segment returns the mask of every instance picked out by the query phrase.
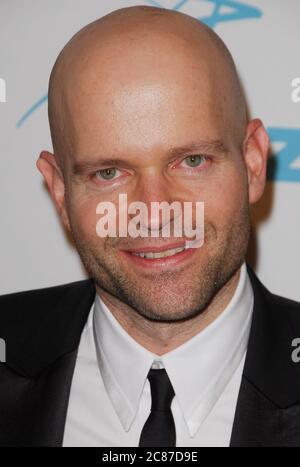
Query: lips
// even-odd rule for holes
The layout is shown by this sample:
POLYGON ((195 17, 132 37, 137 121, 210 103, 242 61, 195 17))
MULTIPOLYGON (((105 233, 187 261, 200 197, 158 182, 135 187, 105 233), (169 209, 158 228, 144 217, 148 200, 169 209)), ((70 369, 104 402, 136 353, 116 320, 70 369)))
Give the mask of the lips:
POLYGON ((151 252, 153 253, 157 253, 173 249, 182 248, 184 248, 186 244, 185 242, 179 242, 177 243, 170 244, 164 245, 162 245, 158 247, 152 246, 145 246, 140 248, 136 248, 127 250, 122 250, 130 253, 147 253, 151 252))
POLYGON ((183 265, 195 254, 196 250, 195 248, 186 248, 184 242, 179 244, 170 244, 155 248, 149 246, 133 250, 120 250, 119 253, 122 257, 127 259, 132 265, 142 269, 165 270, 169 268, 173 269, 178 266, 183 265), (148 257, 143 256, 147 253, 148 257), (171 247, 176 246, 176 249, 171 247), (160 258, 160 252, 162 255, 160 258), (155 257, 156 254, 159 257, 155 257))
POLYGON ((142 257, 148 259, 157 259, 172 256, 181 252, 185 250, 185 247, 178 247, 180 248, 170 249, 165 250, 158 252, 141 252, 139 253, 135 252, 131 252, 131 254, 137 256, 142 257))

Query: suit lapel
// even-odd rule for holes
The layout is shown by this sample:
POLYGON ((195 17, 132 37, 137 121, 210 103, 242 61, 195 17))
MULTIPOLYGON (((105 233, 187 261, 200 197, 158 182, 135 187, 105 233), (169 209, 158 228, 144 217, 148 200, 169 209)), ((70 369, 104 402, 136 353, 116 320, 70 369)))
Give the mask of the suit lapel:
POLYGON ((0 367, 0 410, 1 414, 0 421, 0 446, 31 447, 57 447, 62 445, 69 395, 77 351, 73 352, 63 356, 49 368, 41 373, 35 378, 25 378, 12 371, 5 365, 0 367))
POLYGON ((231 440, 231 447, 271 447, 300 446, 300 366, 293 363, 291 357, 292 349, 291 344, 293 339, 300 336, 299 304, 272 294, 263 286, 248 265, 248 271, 254 293, 254 303, 253 318, 244 370, 237 405, 231 440))
POLYGON ((20 294, 20 303, 14 303, 14 309, 10 310, 10 320, 6 320, 1 323, 1 333, 4 337, 7 345, 7 364, 0 364, 0 446, 58 446, 62 445, 71 384, 75 366, 78 347, 82 331, 95 297, 94 285, 91 280, 87 280, 65 286, 33 292, 31 297, 20 294))
POLYGON ((273 447, 280 446, 282 442, 281 437, 282 433, 280 428, 281 410, 268 400, 243 376, 240 390, 231 440, 230 447, 273 447))

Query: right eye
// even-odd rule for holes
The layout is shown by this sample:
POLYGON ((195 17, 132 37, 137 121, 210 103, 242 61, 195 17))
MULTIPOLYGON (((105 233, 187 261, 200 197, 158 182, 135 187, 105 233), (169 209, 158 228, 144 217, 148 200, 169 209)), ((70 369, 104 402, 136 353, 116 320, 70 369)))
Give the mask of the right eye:
POLYGON ((94 175, 96 179, 105 180, 111 180, 115 178, 116 173, 118 169, 117 169, 113 167, 111 168, 104 169, 102 170, 98 170, 94 175))

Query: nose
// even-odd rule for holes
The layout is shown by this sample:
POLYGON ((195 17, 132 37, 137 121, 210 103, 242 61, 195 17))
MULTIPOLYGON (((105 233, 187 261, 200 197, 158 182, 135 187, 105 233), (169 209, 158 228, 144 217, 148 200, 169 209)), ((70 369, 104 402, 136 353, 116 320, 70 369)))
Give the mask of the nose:
POLYGON ((166 179, 163 174, 156 172, 149 174, 145 174, 140 179, 134 195, 134 203, 133 208, 135 207, 135 203, 138 202, 144 206, 140 214, 140 225, 141 229, 149 234, 152 232, 160 236, 163 229, 169 226, 171 234, 171 228, 172 224, 179 214, 180 207, 180 203, 178 199, 176 199, 176 187, 172 181, 166 179), (177 206, 177 210, 170 209, 170 205, 176 201, 177 206))

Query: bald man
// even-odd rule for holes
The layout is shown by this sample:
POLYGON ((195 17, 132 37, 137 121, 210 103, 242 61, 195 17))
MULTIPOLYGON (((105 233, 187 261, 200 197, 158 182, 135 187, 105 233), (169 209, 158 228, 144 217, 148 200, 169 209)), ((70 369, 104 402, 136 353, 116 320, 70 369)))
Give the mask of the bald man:
MULTIPOLYGON (((89 278, 75 283, 1 296, 0 330, 7 346, 7 362, 0 366, 0 446, 200 447, 205 446, 300 446, 300 368, 295 359, 295 339, 300 337, 300 304, 273 294, 264 287, 245 260, 250 235, 250 207, 262 197, 265 188, 269 138, 261 120, 248 118, 244 97, 232 57, 222 40, 209 28, 197 20, 181 13, 152 7, 136 6, 115 11, 84 27, 65 46, 55 62, 49 82, 49 115, 53 152, 42 151, 37 162, 65 228, 71 234, 89 278), (99 203, 117 207, 122 193, 130 204, 138 202, 150 209, 139 219, 140 232, 156 231, 157 235, 98 235, 99 203), (195 226, 198 202, 204 205, 204 236, 198 245, 189 246, 187 235, 165 235, 163 218, 157 219, 150 208, 157 203, 191 203, 190 220, 195 226)), ((177 217, 172 211, 167 223, 174 225, 177 217)), ((133 211, 127 211, 126 224, 133 220, 133 211)))

